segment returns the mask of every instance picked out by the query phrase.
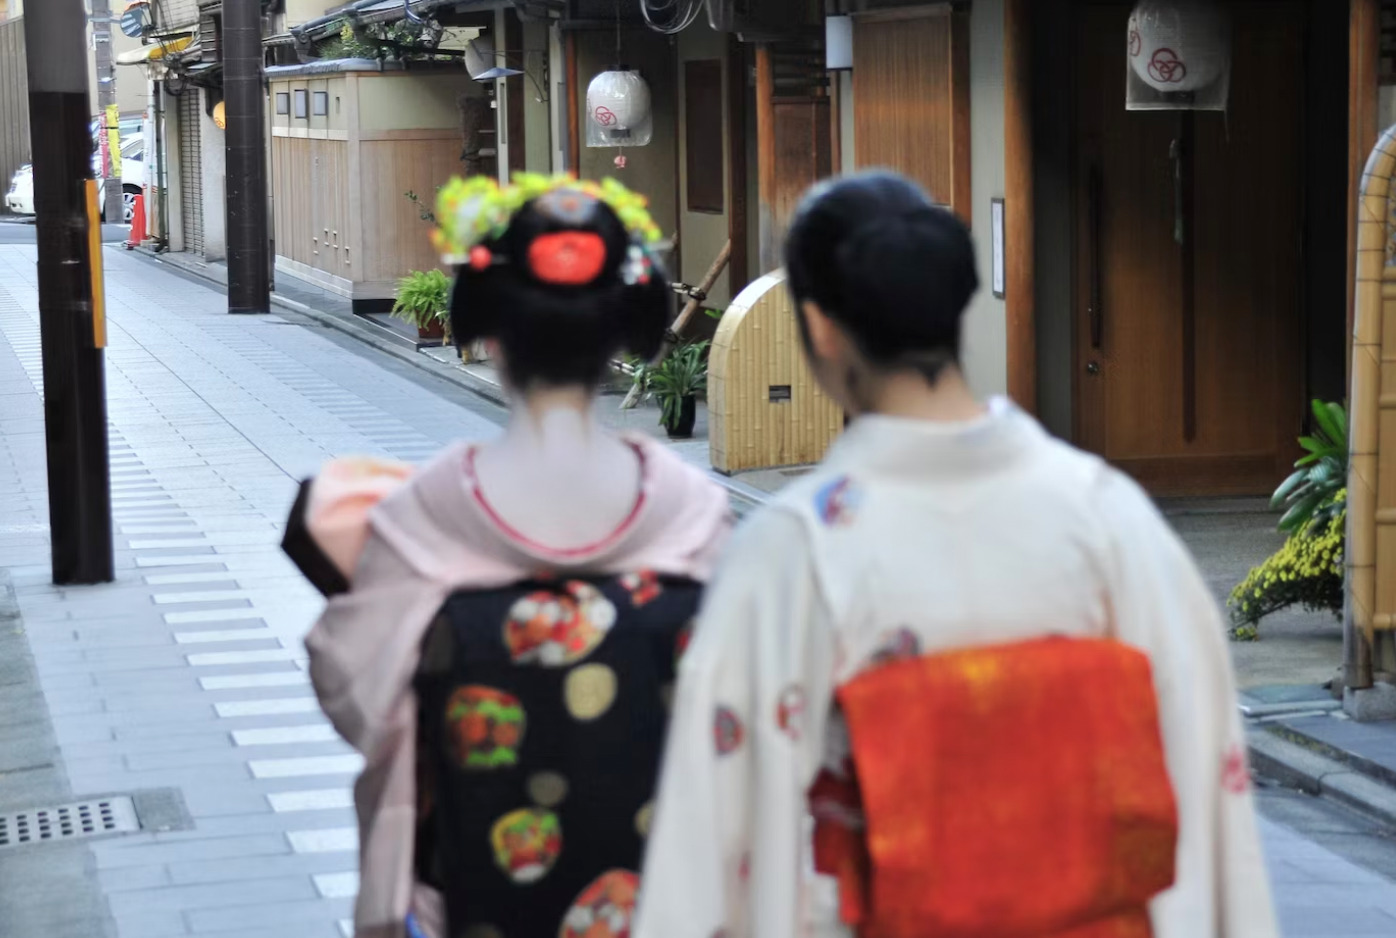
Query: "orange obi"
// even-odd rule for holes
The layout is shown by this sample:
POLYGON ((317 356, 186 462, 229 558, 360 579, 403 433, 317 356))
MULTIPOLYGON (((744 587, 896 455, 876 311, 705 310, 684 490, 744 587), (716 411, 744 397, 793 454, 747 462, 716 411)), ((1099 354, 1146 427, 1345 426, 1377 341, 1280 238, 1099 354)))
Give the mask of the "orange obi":
POLYGON ((1173 883, 1178 814, 1164 758, 1149 659, 1117 641, 1049 638, 907 659, 867 671, 840 688, 837 696, 850 733, 854 777, 821 776, 809 793, 816 820, 815 866, 839 880, 843 918, 867 938, 1150 938, 1147 901, 1173 883))

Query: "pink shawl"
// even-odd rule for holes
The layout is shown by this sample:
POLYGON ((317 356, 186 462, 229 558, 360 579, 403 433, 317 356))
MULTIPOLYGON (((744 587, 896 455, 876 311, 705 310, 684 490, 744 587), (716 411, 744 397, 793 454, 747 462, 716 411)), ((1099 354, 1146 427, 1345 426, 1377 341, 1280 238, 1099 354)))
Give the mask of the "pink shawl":
POLYGON ((465 467, 468 445, 454 445, 416 473, 401 464, 348 460, 329 464, 311 486, 306 522, 313 539, 351 582, 351 591, 334 596, 307 638, 312 682, 325 712, 343 738, 363 754, 367 765, 354 787, 360 832, 360 887, 355 913, 356 938, 402 938, 406 914, 412 910, 430 936, 444 934, 441 898, 414 878, 416 700, 411 690, 421 639, 432 618, 453 590, 503 586, 538 572, 572 570, 601 573, 647 570, 706 581, 730 528, 730 512, 724 490, 655 441, 636 437, 646 465, 644 504, 624 530, 591 553, 562 561, 539 553, 507 534, 474 499, 465 467))

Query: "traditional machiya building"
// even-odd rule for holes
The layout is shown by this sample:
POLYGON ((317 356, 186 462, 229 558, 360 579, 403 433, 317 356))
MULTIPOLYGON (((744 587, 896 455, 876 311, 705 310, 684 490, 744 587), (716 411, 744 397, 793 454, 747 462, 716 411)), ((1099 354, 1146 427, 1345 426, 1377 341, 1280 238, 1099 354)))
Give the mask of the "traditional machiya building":
MULTIPOLYGON (((903 171, 972 226, 984 282, 965 323, 965 367, 977 391, 1009 394, 1056 433, 1125 469, 1156 496, 1268 495, 1292 468, 1311 399, 1350 401, 1352 438, 1347 683, 1359 690, 1396 672, 1396 311, 1390 176, 1395 149, 1377 139, 1396 119, 1387 1, 1347 0, 980 0, 916 4, 882 0, 418 0, 411 10, 451 31, 430 62, 351 62, 343 80, 312 74, 328 39, 359 33, 383 36, 406 16, 398 0, 369 0, 337 6, 292 0, 271 34, 288 113, 272 115, 274 152, 355 139, 359 160, 344 163, 344 188, 376 206, 374 228, 399 242, 419 232, 419 210, 400 191, 428 192, 451 174, 573 170, 584 176, 615 175, 649 197, 658 223, 674 236, 669 259, 676 278, 692 285, 725 258, 706 303, 721 310, 747 284, 778 267, 780 238, 801 193, 817 179, 874 166, 903 171), (603 72, 638 72, 649 100, 627 102, 633 134, 588 102, 588 88, 603 72), (329 88, 373 88, 340 117, 329 88), (316 81, 333 109, 315 124, 316 81), (1177 14, 1181 31, 1149 26, 1177 14), (412 137, 423 145, 381 161, 412 137), (311 103, 298 119, 296 91, 311 103)), ((345 292, 372 302, 394 270, 372 285, 342 277, 345 292)), ((365 225, 354 244, 335 243, 351 256, 373 237, 365 225)), ((342 231, 317 217, 306 232, 342 231)))
MULTIPOLYGON (((1293 468, 1312 399, 1350 402, 1352 432, 1346 682, 1353 690, 1396 679, 1396 236, 1395 143, 1378 133, 1396 122, 1393 5, 1372 0, 1032 0, 905 4, 884 0, 707 0, 673 37, 622 34, 624 54, 650 80, 656 133, 672 119, 675 139, 627 160, 678 233, 677 268, 692 283, 726 242, 734 258, 715 299, 779 265, 779 238, 801 191, 818 177, 883 166, 908 174, 973 227, 984 285, 966 320, 965 365, 978 391, 1008 393, 1060 436, 1107 458, 1158 496, 1268 495, 1293 468)), ((566 87, 583 89, 615 38, 574 4, 561 19, 566 87)), ((571 164, 590 172, 606 163, 575 147, 571 164)))

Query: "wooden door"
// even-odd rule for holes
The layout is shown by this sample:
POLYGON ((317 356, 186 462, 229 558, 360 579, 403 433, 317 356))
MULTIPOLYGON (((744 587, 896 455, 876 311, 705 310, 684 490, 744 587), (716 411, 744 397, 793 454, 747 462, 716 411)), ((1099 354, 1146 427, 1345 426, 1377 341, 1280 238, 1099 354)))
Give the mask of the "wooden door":
POLYGON ((1161 495, 1258 494, 1271 491, 1291 463, 1302 414, 1299 334, 1303 19, 1300 0, 1231 3, 1236 26, 1228 113, 1125 110, 1127 1, 1078 3, 1075 54, 1075 334, 1073 394, 1077 439, 1161 495))

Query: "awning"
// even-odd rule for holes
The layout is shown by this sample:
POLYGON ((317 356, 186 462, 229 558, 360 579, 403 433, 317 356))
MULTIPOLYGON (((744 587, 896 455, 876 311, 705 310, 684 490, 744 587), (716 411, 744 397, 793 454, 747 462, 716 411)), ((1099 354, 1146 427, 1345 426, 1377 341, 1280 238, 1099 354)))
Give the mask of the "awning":
POLYGON ((121 53, 116 58, 116 65, 141 65, 149 62, 161 60, 184 51, 190 47, 195 41, 195 36, 191 35, 161 41, 133 50, 121 53))

